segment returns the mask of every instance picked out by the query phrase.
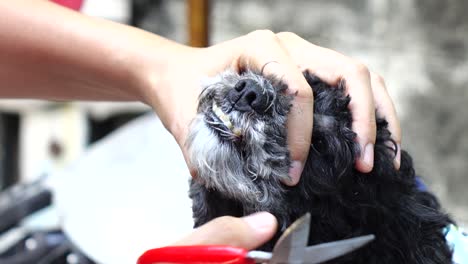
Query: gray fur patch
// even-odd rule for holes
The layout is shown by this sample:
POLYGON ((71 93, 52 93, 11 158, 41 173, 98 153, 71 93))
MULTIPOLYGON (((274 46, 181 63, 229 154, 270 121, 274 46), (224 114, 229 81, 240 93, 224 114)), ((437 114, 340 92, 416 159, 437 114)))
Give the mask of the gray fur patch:
POLYGON ((233 198, 241 197, 253 206, 252 210, 268 209, 281 200, 281 195, 280 181, 288 178, 289 166, 289 154, 285 140, 285 126, 287 114, 284 110, 289 108, 292 98, 284 93, 285 86, 271 83, 272 78, 266 78, 256 73, 249 71, 239 74, 231 71, 227 71, 211 79, 206 80, 199 99, 198 115, 192 122, 187 144, 191 161, 197 172, 196 181, 209 189, 216 189, 228 197, 233 198), (267 96, 269 104, 263 115, 252 111, 243 112, 233 109, 233 104, 226 99, 229 92, 239 81, 248 79, 255 81, 262 89, 261 96, 267 96), (223 123, 213 111, 213 104, 221 108, 222 112, 227 115, 234 128, 240 131, 239 135, 235 133, 223 123))

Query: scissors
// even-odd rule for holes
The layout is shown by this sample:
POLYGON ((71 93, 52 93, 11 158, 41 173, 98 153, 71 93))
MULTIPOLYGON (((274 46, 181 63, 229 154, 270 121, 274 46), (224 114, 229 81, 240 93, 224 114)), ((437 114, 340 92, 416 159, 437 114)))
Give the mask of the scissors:
POLYGON ((172 263, 187 263, 191 264, 200 263, 218 263, 241 264, 270 263, 268 264, 303 263, 312 264, 324 262, 346 254, 360 248, 376 238, 373 234, 330 242, 307 247, 310 225, 310 220, 311 216, 308 212, 287 228, 274 247, 273 252, 257 251, 248 251, 242 248, 219 245, 202 245, 180 246, 173 246, 151 249, 145 252, 138 260, 137 264, 172 263))

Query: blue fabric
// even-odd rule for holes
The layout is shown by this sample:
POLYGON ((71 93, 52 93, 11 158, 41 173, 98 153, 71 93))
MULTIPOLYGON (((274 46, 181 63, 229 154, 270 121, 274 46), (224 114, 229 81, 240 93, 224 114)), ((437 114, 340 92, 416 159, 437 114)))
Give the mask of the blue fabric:
POLYGON ((419 189, 417 190, 424 191, 428 191, 428 189, 426 185, 422 180, 421 178, 417 176, 415 179, 416 187, 419 189))
POLYGON ((453 251, 453 259, 452 259, 454 264, 468 264, 468 234, 460 229, 454 225, 450 225, 444 230, 446 233, 446 239, 449 245, 453 251))
MULTIPOLYGON (((448 225, 444 230, 446 240, 449 245, 453 251, 453 264, 468 264, 468 234, 456 226, 454 225, 448 225)), ((416 177, 415 182, 418 190, 423 191, 428 191, 427 185, 424 183, 420 177, 416 177)))

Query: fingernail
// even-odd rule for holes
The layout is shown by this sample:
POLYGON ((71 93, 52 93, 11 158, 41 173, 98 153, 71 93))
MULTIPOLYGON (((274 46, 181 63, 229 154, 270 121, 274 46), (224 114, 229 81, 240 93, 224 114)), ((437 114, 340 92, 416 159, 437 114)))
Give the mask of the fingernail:
POLYGON ((254 230, 262 232, 265 231, 269 231, 276 226, 276 218, 271 214, 267 212, 259 212, 248 216, 242 217, 243 220, 254 230))
POLYGON ((397 152, 394 159, 394 165, 397 170, 399 170, 401 163, 401 145, 399 144, 397 144, 397 152))
POLYGON ((287 182, 284 183, 287 185, 292 186, 296 185, 299 181, 303 170, 303 167, 302 162, 298 161, 292 161, 289 171, 290 180, 287 182))
POLYGON ((370 143, 369 143, 365 146, 364 151, 364 152, 362 156, 363 158, 363 162, 367 164, 368 166, 372 168, 374 163, 374 144, 370 143))

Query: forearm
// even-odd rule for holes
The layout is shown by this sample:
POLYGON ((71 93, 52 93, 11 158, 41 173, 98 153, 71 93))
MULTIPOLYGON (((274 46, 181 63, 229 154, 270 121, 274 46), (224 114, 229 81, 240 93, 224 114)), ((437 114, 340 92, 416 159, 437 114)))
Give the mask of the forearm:
POLYGON ((16 1, 0 1, 0 12, 2 19, 0 26, 0 97, 17 98, 34 98, 68 100, 76 99, 95 100, 145 100, 148 73, 146 71, 149 59, 155 79, 163 72, 170 58, 181 46, 170 41, 138 29, 104 20, 84 16, 48 2, 14 0, 16 1), (152 54, 143 54, 148 50, 152 50, 152 54))

